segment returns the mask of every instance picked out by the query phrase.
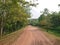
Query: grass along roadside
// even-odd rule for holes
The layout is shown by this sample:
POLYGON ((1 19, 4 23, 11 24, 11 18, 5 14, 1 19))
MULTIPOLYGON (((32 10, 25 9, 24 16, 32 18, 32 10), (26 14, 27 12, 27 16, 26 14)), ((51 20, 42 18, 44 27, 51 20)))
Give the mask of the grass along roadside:
POLYGON ((53 44, 54 45, 60 45, 60 37, 58 37, 50 33, 43 31, 44 33, 49 39, 53 44))
POLYGON ((58 33, 50 30, 47 32, 55 35, 55 36, 60 37, 60 33, 58 33))
POLYGON ((1 39, 0 37, 0 45, 11 45, 11 43, 12 43, 19 37, 22 32, 23 32, 24 28, 23 28, 19 30, 11 33, 2 37, 1 39))
POLYGON ((60 39, 60 34, 52 31, 50 30, 48 30, 48 33, 47 30, 48 29, 41 28, 41 30, 49 34, 54 36, 60 39))
POLYGON ((54 45, 60 45, 60 37, 55 35, 55 34, 47 32, 46 29, 41 28, 40 30, 42 30, 45 36, 47 36, 49 39, 49 41, 50 39, 53 44, 54 45))

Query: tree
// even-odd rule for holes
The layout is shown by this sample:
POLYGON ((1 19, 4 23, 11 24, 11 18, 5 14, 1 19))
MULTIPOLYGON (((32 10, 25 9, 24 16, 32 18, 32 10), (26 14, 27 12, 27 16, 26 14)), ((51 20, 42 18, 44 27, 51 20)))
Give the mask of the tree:
POLYGON ((27 6, 28 2, 25 2, 25 0, 0 0, 0 25, 1 27, 0 27, 0 31, 2 36, 4 32, 3 31, 7 31, 8 30, 10 31, 12 30, 13 31, 14 28, 19 28, 16 25, 18 25, 17 22, 19 22, 19 24, 21 28, 21 24, 23 25, 25 25, 27 21, 27 18, 30 17, 30 14, 28 15, 28 12, 26 11, 27 9, 25 7, 27 6), (25 4, 27 5, 24 7, 25 4), (21 24, 20 23, 21 23, 21 24), (22 23, 23 23, 23 24, 22 23))
POLYGON ((38 21, 39 19, 39 25, 47 29, 47 33, 48 31, 48 29, 51 28, 52 25, 50 21, 51 21, 50 18, 51 18, 51 14, 50 14, 48 9, 46 7, 43 12, 39 18, 38 21))
POLYGON ((60 13, 54 13, 56 12, 52 13, 51 22, 51 24, 52 22, 54 27, 60 26, 60 19, 59 21, 60 17, 60 13))

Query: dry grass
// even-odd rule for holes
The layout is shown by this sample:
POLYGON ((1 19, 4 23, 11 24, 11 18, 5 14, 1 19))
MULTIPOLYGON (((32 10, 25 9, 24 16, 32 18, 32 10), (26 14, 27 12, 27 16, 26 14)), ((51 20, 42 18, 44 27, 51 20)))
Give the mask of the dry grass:
POLYGON ((11 45, 20 35, 23 31, 23 29, 21 29, 19 30, 14 32, 10 34, 3 36, 0 40, 0 45, 11 45))

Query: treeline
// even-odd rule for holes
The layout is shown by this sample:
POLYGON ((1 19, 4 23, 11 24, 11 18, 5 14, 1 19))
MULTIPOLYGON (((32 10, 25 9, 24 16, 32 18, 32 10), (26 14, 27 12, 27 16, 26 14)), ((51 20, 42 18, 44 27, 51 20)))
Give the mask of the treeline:
POLYGON ((28 22, 27 18, 31 17, 30 16, 30 11, 29 13, 30 9, 28 4, 30 4, 24 0, 0 0, 0 36, 13 32, 21 28, 27 24, 28 22))
POLYGON ((49 13, 49 10, 46 8, 45 8, 43 13, 41 15, 38 20, 39 20, 39 26, 44 28, 47 29, 47 32, 50 30, 54 32, 60 33, 60 10, 59 12, 55 12, 49 13))
POLYGON ((47 33, 49 31, 56 33, 60 33, 60 11, 58 12, 49 12, 49 11, 46 7, 43 12, 42 10, 42 12, 39 18, 37 19, 31 19, 30 22, 31 25, 41 27, 45 29, 46 29, 47 33))

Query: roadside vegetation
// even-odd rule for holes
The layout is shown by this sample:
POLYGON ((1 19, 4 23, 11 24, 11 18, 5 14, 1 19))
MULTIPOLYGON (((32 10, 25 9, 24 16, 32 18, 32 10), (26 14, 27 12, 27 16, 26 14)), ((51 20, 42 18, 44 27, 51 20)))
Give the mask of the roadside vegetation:
POLYGON ((11 42, 15 40, 17 37, 18 39, 18 37, 23 30, 20 29, 23 29, 27 24, 28 26, 28 22, 29 24, 28 18, 32 17, 29 15, 31 15, 30 10, 31 10, 30 6, 32 6, 37 7, 35 6, 39 4, 34 3, 36 4, 26 1, 27 0, 0 0, 0 45, 2 45, 6 43, 8 43, 8 44, 5 45, 11 45, 9 43, 11 42), (21 31, 20 32, 20 30, 21 30, 21 31), (8 40, 9 40, 9 41, 8 42, 8 40))
POLYGON ((30 12, 27 12, 27 10, 29 11, 30 10, 29 7, 27 7, 27 5, 25 6, 25 4, 24 3, 26 3, 27 4, 28 2, 25 1, 23 0, 20 1, 20 0, 0 0, 0 36, 3 36, 3 35, 9 34, 9 33, 13 32, 23 27, 27 24, 28 21, 27 21, 27 18, 29 18, 30 17, 30 12), (24 6, 25 6, 25 7, 24 6), (27 7, 27 8, 26 8, 27 7))
MULTIPOLYGON (((42 10, 42 12, 39 18, 37 19, 35 19, 35 23, 31 22, 33 26, 37 26, 41 28, 44 28, 46 32, 48 32, 60 37, 60 10, 58 13, 57 11, 53 12, 49 12, 49 11, 46 7, 43 12, 42 10), (37 20, 38 20, 38 21, 37 22, 37 20)), ((34 21, 34 20, 33 19, 33 21, 34 21)))
POLYGON ((49 13, 49 11, 46 7, 46 9, 44 9, 44 11, 41 15, 38 20, 39 20, 39 26, 40 26, 46 29, 46 31, 54 34, 58 36, 60 36, 60 10, 59 12, 55 12, 49 13))
MULTIPOLYGON (((32 19, 28 20, 28 18, 32 17, 29 15, 31 15, 30 10, 31 10, 30 6, 35 6, 35 8, 37 4, 32 3, 31 5, 31 2, 28 2, 24 0, 0 0, 0 40, 6 37, 4 36, 12 33, 13 32, 18 31, 20 31, 18 30, 24 27, 29 24, 30 25, 37 26, 41 28, 44 28, 46 32, 51 33, 57 36, 60 36, 60 10, 59 12, 55 11, 57 12, 51 12, 53 13, 49 12, 50 11, 46 8, 43 10, 45 11, 43 11, 38 19, 32 19)), ((13 35, 17 35, 17 33, 13 33, 15 34, 13 35)), ((13 34, 11 35, 12 37, 13 34)), ((60 6, 59 4, 58 6, 60 6)), ((7 37, 8 37, 8 36, 7 35, 7 37)), ((6 38, 6 40, 7 40, 7 39, 6 38)))
POLYGON ((36 6, 38 4, 31 4, 31 3, 24 0, 0 0, 0 36, 6 35, 15 31, 16 31, 25 26, 28 24, 28 18, 30 18, 30 6, 36 6))

